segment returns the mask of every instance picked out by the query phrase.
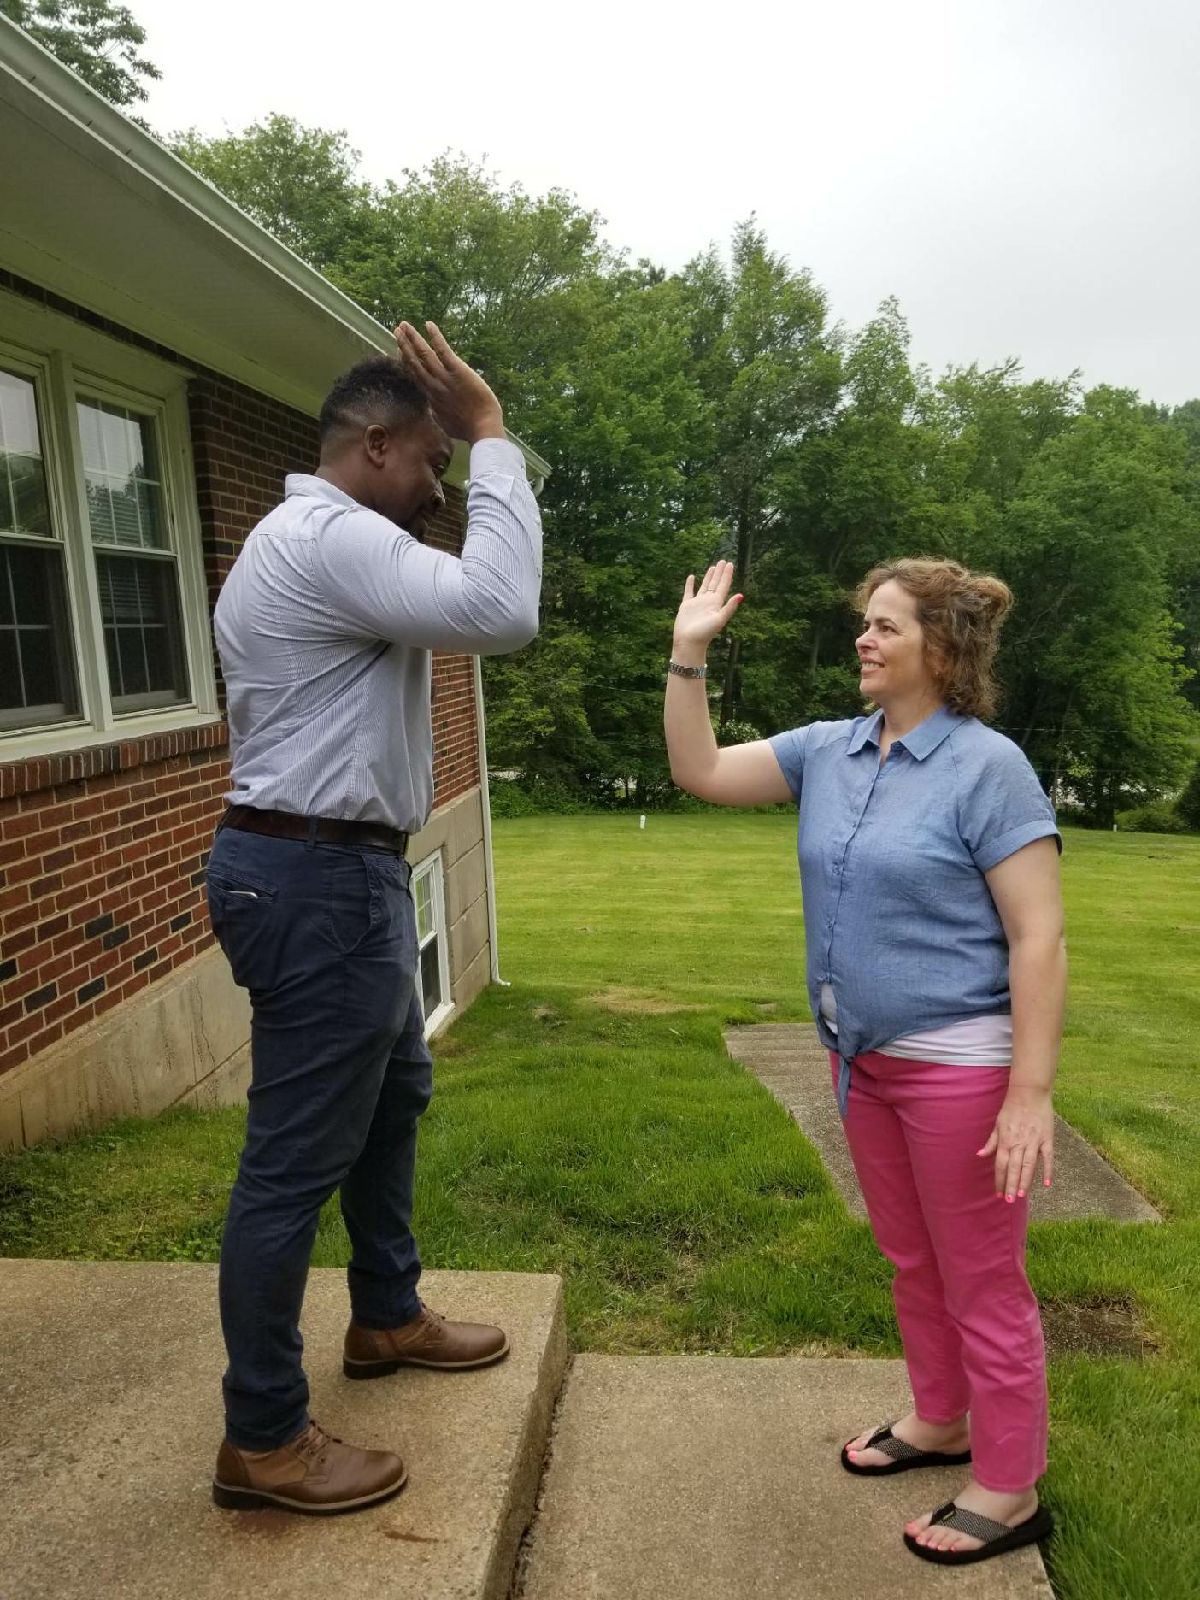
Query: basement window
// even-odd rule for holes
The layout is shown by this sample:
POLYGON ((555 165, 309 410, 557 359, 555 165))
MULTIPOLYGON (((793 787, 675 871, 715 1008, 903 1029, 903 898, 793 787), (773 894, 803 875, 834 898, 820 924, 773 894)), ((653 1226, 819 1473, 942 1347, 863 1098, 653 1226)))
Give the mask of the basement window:
POLYGON ((452 1010, 448 960, 448 941, 446 929, 443 863, 440 852, 435 852, 413 868, 411 887, 415 907, 419 950, 418 981, 427 1036, 432 1033, 452 1010))

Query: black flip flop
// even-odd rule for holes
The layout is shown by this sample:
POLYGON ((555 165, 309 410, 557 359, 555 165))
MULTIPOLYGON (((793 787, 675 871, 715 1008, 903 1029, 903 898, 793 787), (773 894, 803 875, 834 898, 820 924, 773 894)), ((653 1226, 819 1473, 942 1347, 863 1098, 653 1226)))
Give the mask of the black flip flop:
POLYGON ((971 1550, 943 1550, 919 1544, 914 1536, 904 1532, 904 1542, 913 1553, 922 1559, 937 1564, 957 1566, 986 1560, 1048 1538, 1053 1531, 1054 1523, 1050 1512, 1041 1504, 1030 1517, 1015 1526, 1010 1526, 957 1506, 953 1500, 937 1509, 932 1516, 930 1526, 943 1525, 982 1541, 980 1548, 971 1550))
POLYGON ((841 1450, 841 1464, 848 1473, 868 1477, 889 1475, 919 1468, 959 1466, 971 1461, 971 1451, 956 1453, 924 1451, 895 1436, 890 1424, 884 1424, 873 1433, 862 1449, 875 1449, 891 1458, 887 1466, 877 1467, 860 1465, 850 1460, 848 1453, 850 1441, 841 1450))

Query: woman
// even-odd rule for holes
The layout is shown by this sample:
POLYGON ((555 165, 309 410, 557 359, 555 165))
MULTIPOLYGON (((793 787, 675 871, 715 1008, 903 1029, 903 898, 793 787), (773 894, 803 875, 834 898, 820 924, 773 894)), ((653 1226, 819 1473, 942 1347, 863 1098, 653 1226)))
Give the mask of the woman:
POLYGON ((674 781, 701 799, 727 805, 797 802, 810 1003, 831 1062, 845 1130, 878 1245, 895 1266, 894 1295, 915 1408, 889 1426, 861 1433, 841 1451, 845 1470, 863 1476, 971 1462, 971 1476, 952 1502, 907 1524, 904 1541, 919 1557, 946 1565, 978 1561, 1048 1536, 1052 1526, 1035 1487, 1045 1468, 1047 1420, 1044 1353, 1038 1309, 1023 1268, 1028 1196, 1038 1158, 1048 1187, 1053 1163, 1053 1089, 1067 981, 1054 811, 1021 750, 980 721, 994 710, 991 665, 1011 595, 1002 583, 941 560, 901 560, 872 570, 858 593, 865 621, 857 642, 861 691, 877 710, 854 720, 810 724, 763 741, 717 749, 703 681, 706 648, 738 609, 729 562, 688 581, 676 621, 664 722, 674 781))

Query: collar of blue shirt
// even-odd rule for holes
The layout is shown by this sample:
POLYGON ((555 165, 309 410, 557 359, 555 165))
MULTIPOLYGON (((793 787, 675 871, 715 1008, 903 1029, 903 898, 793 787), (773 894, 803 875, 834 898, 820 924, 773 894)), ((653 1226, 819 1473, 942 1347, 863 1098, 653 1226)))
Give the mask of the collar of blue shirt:
MULTIPOLYGON (((942 706, 896 742, 917 760, 922 761, 939 746, 950 733, 966 719, 942 706)), ((879 709, 871 716, 861 721, 848 742, 847 754, 857 754, 867 742, 878 748, 883 712, 879 709)))

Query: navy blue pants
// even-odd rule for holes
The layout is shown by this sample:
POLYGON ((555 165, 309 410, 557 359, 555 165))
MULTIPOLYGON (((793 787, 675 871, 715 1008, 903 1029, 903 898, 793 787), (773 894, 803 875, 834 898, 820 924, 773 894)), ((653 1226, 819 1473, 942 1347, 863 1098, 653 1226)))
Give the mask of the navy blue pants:
POLYGON ((224 1230, 220 1275, 220 1307, 229 1364, 224 1380, 227 1437, 238 1448, 267 1451, 306 1427, 308 1396, 298 1322, 320 1209, 336 1190, 351 1243, 349 1286, 352 1315, 364 1327, 394 1327, 417 1315, 420 1263, 411 1227, 417 1124, 432 1094, 432 1067, 417 988, 418 944, 407 862, 385 851, 293 841, 223 828, 214 840, 206 887, 214 932, 252 1004, 252 1071, 246 1140, 224 1230))

